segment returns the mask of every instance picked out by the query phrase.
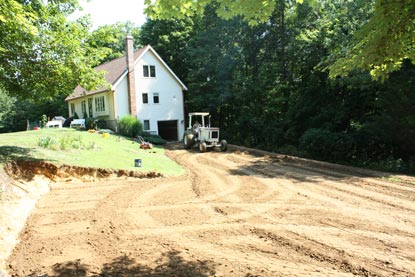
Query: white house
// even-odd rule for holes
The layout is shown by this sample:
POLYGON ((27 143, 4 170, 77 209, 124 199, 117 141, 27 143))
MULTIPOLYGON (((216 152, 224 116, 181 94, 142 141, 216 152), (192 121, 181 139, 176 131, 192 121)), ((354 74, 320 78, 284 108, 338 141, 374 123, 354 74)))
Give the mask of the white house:
POLYGON ((136 51, 133 50, 133 38, 129 35, 126 39, 126 56, 112 60, 95 68, 98 71, 106 71, 105 78, 111 85, 110 89, 102 88, 90 92, 80 86, 76 87, 72 94, 65 99, 68 103, 69 115, 73 116, 76 112, 80 118, 87 116, 106 120, 108 128, 116 129, 116 121, 126 115, 130 114, 137 117, 143 124, 144 130, 159 135, 165 139, 172 140, 179 140, 184 134, 184 104, 183 93, 188 89, 150 45, 136 51))

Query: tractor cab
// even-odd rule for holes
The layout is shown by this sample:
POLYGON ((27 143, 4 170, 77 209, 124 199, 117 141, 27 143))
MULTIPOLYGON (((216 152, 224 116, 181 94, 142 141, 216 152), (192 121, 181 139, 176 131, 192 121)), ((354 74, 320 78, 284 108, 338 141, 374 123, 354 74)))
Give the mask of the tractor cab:
POLYGON ((222 152, 227 150, 227 144, 226 140, 219 141, 219 127, 211 127, 211 121, 210 123, 211 116, 206 112, 193 112, 189 114, 189 124, 187 129, 183 137, 183 143, 185 148, 188 149, 195 147, 199 148, 199 152, 205 152, 209 148, 220 148, 222 152))

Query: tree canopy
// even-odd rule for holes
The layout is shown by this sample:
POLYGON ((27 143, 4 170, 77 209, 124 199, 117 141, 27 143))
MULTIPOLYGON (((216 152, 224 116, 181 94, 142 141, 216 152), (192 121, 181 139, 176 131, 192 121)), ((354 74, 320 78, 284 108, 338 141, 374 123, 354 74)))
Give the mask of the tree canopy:
MULTIPOLYGON (((357 0, 353 1, 327 0, 300 3, 286 0, 272 1, 273 9, 263 21, 256 17, 254 25, 240 12, 224 17, 218 10, 224 10, 226 3, 239 1, 174 1, 156 2, 148 6, 156 17, 142 26, 140 38, 153 45, 157 45, 157 51, 167 57, 174 71, 180 71, 189 90, 185 95, 187 111, 201 110, 210 112, 213 123, 221 128, 221 136, 236 144, 294 155, 299 155, 334 162, 391 170, 415 172, 415 149, 412 144, 415 139, 414 92, 413 88, 415 67, 409 59, 403 59, 401 64, 391 71, 376 75, 369 67, 350 66, 347 62, 347 57, 352 54, 356 40, 374 17, 377 1, 357 0), (383 74, 390 76, 381 83, 373 79, 383 74), (336 67, 338 61, 343 61, 348 68, 336 67), (335 72, 338 68, 342 70, 340 78, 335 72)), ((260 6, 269 1, 242 1, 260 6)), ((251 9, 248 14, 257 14, 251 9)))
MULTIPOLYGON (((376 0, 373 5, 374 13, 367 23, 357 32, 354 38, 335 54, 336 60, 327 67, 330 71, 330 76, 334 77, 340 75, 344 76, 355 69, 369 70, 374 79, 387 77, 391 72, 399 69, 406 58, 415 63, 415 0, 399 0, 395 1, 385 0, 376 0)), ((217 2, 216 13, 221 17, 227 19, 237 16, 241 16, 252 25, 261 22, 266 22, 271 18, 277 4, 282 1, 268 0, 263 1, 249 0, 223 0, 217 2)), ((207 5, 217 1, 211 0, 145 0, 147 14, 152 17, 161 19, 182 18, 196 14, 202 14, 207 5)), ((297 0, 298 4, 306 3, 313 6, 317 9, 327 1, 297 0)), ((288 5, 294 1, 286 0, 281 0, 288 5)), ((346 5, 346 1, 341 1, 346 5)))
POLYGON ((78 4, 76 0, 45 1, 37 0, 20 1, 16 0, 2 0, 0 4, 0 35, 1 39, 0 46, 0 83, 9 94, 19 97, 36 99, 49 98, 61 94, 68 94, 78 83, 89 89, 104 82, 103 76, 91 68, 103 54, 102 49, 92 47, 85 41, 89 34, 90 23, 87 17, 74 22, 67 21, 66 16, 78 8, 78 4))
POLYGON ((184 94, 186 111, 209 111, 212 116, 212 123, 221 128, 221 136, 235 144, 328 161, 402 172, 415 172, 415 90, 413 1, 365 0, 346 1, 342 0, 266 0, 262 1, 246 0, 168 0, 146 1, 148 12, 154 17, 139 28, 127 22, 103 26, 92 32, 88 16, 72 23, 64 17, 78 7, 75 0, 5 0, 0 3, 0 130, 4 132, 26 129, 26 119, 39 120, 41 116, 67 115, 67 108, 64 98, 78 84, 93 86, 101 77, 90 68, 106 61, 124 55, 124 38, 127 33, 134 35, 136 48, 150 43, 190 90, 184 94))
POLYGON ((100 26, 95 30, 91 32, 87 40, 89 46, 95 49, 100 49, 103 54, 94 66, 98 65, 113 59, 121 57, 125 54, 125 39, 127 35, 133 36, 134 40, 134 48, 137 49, 141 47, 139 42, 139 38, 140 28, 136 26, 131 22, 118 22, 118 23, 100 26))
POLYGON ((408 59, 415 64, 415 0, 397 0, 393 1, 387 0, 376 0, 374 7, 374 11, 373 15, 367 23, 356 33, 354 42, 337 54, 340 56, 330 68, 330 74, 333 78, 338 75, 345 75, 355 68, 369 71, 375 79, 383 79, 388 76, 392 72, 400 69, 404 61, 408 59))

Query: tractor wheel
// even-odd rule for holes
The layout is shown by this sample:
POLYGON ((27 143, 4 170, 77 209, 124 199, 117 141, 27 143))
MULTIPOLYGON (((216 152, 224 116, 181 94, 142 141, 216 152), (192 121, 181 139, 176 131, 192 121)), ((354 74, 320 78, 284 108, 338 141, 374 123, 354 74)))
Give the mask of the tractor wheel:
POLYGON ((222 152, 223 152, 227 151, 228 145, 227 146, 227 142, 226 140, 222 140, 220 143, 220 148, 222 152))
POLYGON ((185 149, 190 149, 193 145, 193 139, 194 135, 190 133, 185 133, 183 137, 183 144, 185 149))
POLYGON ((199 151, 202 153, 206 152, 207 148, 207 146, 205 142, 201 142, 200 144, 199 142, 199 151))

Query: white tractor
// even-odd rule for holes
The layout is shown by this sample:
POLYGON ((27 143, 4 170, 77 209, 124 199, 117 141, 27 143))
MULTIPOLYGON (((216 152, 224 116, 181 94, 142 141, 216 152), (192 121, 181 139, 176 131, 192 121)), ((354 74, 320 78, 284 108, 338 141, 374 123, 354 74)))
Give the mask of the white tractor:
POLYGON ((208 148, 218 148, 222 151, 227 151, 227 144, 226 140, 221 140, 219 143, 219 128, 215 127, 210 127, 210 118, 209 113, 205 112, 194 112, 189 114, 189 125, 187 129, 184 134, 183 139, 184 148, 189 149, 193 147, 198 148, 200 152, 206 152, 208 148), (204 121, 207 116, 208 118, 208 122, 204 121))

